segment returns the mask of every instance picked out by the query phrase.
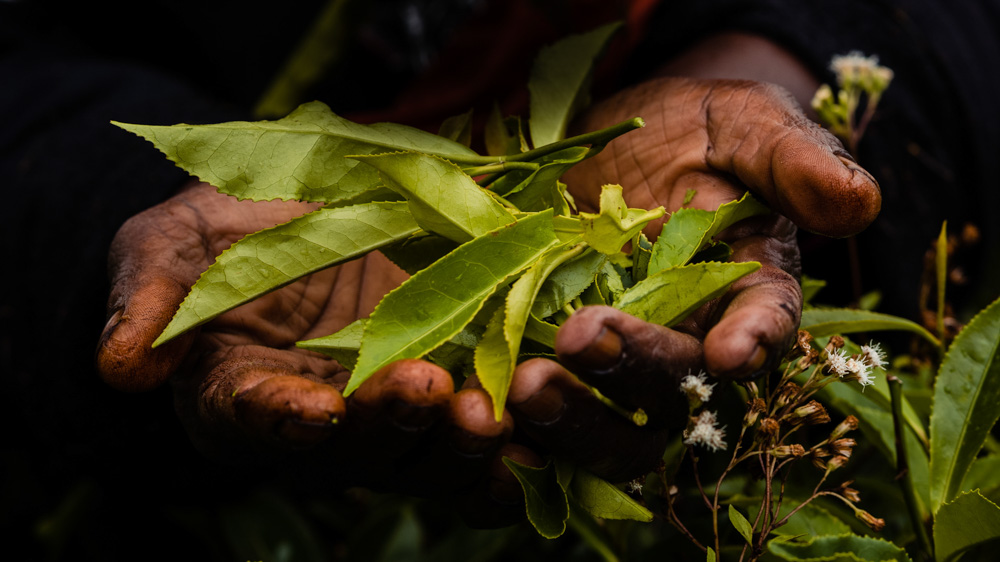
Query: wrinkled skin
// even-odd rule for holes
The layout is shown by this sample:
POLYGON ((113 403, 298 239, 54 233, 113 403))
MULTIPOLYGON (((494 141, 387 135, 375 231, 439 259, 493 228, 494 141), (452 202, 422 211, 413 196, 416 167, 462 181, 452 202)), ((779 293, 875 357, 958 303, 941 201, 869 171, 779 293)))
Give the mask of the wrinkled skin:
POLYGON ((689 187, 698 190, 691 206, 713 209, 750 188, 781 214, 738 223, 722 236, 734 249, 733 260, 759 260, 764 266, 674 329, 649 324, 606 307, 587 307, 574 314, 560 330, 555 344, 559 362, 536 358, 517 367, 502 423, 494 422, 487 395, 471 380, 457 392, 446 371, 413 359, 390 364, 346 400, 340 394, 347 376, 336 362, 293 346, 296 341, 327 334, 370 312, 382 295, 406 277, 378 253, 320 272, 230 312, 155 350, 149 348, 198 276, 222 250, 244 234, 287 220, 311 208, 300 203, 241 203, 198 184, 125 223, 112 245, 109 264, 113 284, 108 321, 97 351, 98 368, 107 383, 124 390, 143 391, 171 380, 179 414, 196 444, 209 455, 231 461, 288 464, 304 475, 319 465, 332 481, 424 495, 453 496, 476 525, 497 525, 523 516, 520 488, 499 460, 503 454, 536 466, 544 453, 564 455, 599 475, 620 482, 655 466, 672 428, 683 426, 687 409, 678 390, 679 377, 703 368, 719 378, 748 379, 775 364, 797 328, 801 305, 794 223, 821 233, 842 237, 865 227, 879 210, 879 191, 873 179, 850 160, 837 141, 807 120, 783 90, 755 83, 662 79, 643 84, 592 109, 576 127, 588 130, 639 115, 649 126, 615 141, 602 154, 576 168, 566 179, 583 210, 595 210, 601 183, 623 184, 629 206, 679 208, 689 187), (605 407, 580 383, 581 378, 624 407, 646 409, 651 423, 640 429, 605 407), (515 422, 532 439, 534 450, 509 442, 515 422))

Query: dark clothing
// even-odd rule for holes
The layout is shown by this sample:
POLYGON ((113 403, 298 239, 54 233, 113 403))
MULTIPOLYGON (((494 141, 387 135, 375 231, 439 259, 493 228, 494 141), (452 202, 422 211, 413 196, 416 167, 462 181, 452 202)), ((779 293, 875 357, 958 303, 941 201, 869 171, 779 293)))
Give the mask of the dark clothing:
MULTIPOLYGON (((1 446, 8 469, 2 525, 21 537, 62 504, 70 515, 54 520, 76 559, 179 559, 198 537, 164 509, 150 515, 149 505, 171 505, 175 510, 225 489, 239 493, 240 474, 218 475, 188 447, 178 421, 167 415, 171 398, 165 388, 144 396, 121 395, 101 385, 90 362, 104 319, 106 248, 119 225, 128 217, 167 198, 187 178, 150 145, 108 124, 110 120, 157 124, 244 119, 323 3, 307 2, 263 10, 248 2, 146 2, 124 9, 102 3, 49 1, 0 3, 0 190, 0 235, 5 263, 0 305, 0 370, 4 378, 10 438, 1 446), (127 516, 143 502, 145 522, 127 516), (115 525, 115 532, 93 528, 102 523, 115 525)), ((1000 83, 1000 2, 768 0, 663 1, 646 24, 645 42, 610 53, 629 62, 617 85, 634 81, 691 42, 715 31, 740 30, 764 34, 789 48, 830 83, 829 57, 855 50, 877 55, 896 75, 860 148, 859 161, 878 177, 885 196, 882 218, 860 238, 864 289, 882 288, 887 311, 914 316, 923 253, 946 218, 954 225, 970 220, 982 229, 990 255, 997 255, 1000 222, 988 219, 1000 206, 997 183, 1000 142, 1000 83)), ((513 112, 525 99, 523 84, 531 52, 566 32, 583 30, 597 18, 530 18, 529 2, 397 1, 353 14, 359 21, 337 66, 304 95, 327 102, 339 113, 403 121, 428 127, 475 104, 488 108, 496 96, 513 112), (507 41, 486 39, 485 29, 505 27, 507 41)), ((843 271, 829 255, 847 260, 844 244, 805 238, 805 273, 843 285, 843 271)), ((982 283, 990 262, 982 259, 968 275, 995 296, 997 284, 982 283)), ((642 9, 619 14, 638 19, 642 9)), ((642 25, 629 28, 633 42, 642 25)))

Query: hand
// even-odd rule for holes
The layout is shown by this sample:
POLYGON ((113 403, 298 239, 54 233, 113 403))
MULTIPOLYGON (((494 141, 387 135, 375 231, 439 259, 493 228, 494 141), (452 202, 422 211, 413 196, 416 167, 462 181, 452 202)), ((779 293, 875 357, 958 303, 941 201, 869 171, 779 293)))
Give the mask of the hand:
MULTIPOLYGON (((581 209, 596 213, 601 184, 620 183, 630 207, 651 208, 662 205, 672 212, 681 207, 689 189, 697 190, 690 207, 713 210, 750 189, 777 213, 742 221, 717 237, 733 247, 732 261, 760 261, 762 269, 736 282, 724 296, 708 303, 672 330, 648 324, 604 306, 579 309, 561 328, 555 344, 559 362, 538 360, 522 364, 515 374, 508 405, 520 428, 557 455, 572 458, 599 475, 617 482, 637 476, 655 466, 665 446, 668 428, 684 427, 687 414, 686 400, 679 390, 680 378, 704 368, 716 378, 741 380, 753 378, 776 367, 796 334, 801 312, 800 268, 795 225, 830 236, 846 236, 862 229, 876 217, 881 201, 877 183, 858 166, 834 137, 807 119, 785 90, 758 82, 660 78, 621 93, 590 110, 577 125, 582 130, 594 130, 639 115, 648 125, 615 141, 600 154, 574 168, 565 178, 581 209), (603 406, 579 381, 592 385, 625 409, 643 408, 651 422, 640 428, 603 406)), ((646 234, 654 239, 662 221, 648 227, 646 234)))
MULTIPOLYGON (((200 183, 126 222, 113 241, 109 262, 112 284, 108 320, 97 350, 97 369, 108 383, 123 390, 142 391, 171 380, 178 412, 196 446, 212 457, 253 467, 288 466, 301 475, 319 476, 337 486, 360 485, 421 495, 462 495, 471 513, 477 501, 510 500, 508 475, 497 457, 514 427, 509 415, 497 424, 488 395, 473 387, 457 391, 448 372, 422 361, 399 361, 382 370, 345 401, 340 392, 348 374, 332 359, 295 347, 295 342, 332 333, 359 317, 366 316, 382 296, 407 276, 378 253, 310 276, 218 317, 213 321, 154 350, 150 347, 200 274, 229 245, 246 234, 288 220, 315 207, 287 202, 248 203, 217 193, 213 187, 200 183)), ((507 447, 502 453, 530 460, 521 449, 507 447)))

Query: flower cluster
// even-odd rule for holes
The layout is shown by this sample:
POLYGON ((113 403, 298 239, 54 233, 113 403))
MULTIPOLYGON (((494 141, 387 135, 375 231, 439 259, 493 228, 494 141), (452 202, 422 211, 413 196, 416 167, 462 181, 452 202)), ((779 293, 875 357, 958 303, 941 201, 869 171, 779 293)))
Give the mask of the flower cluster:
POLYGON ((886 67, 879 65, 877 55, 865 56, 856 50, 845 55, 833 56, 830 66, 831 71, 835 73, 839 89, 835 96, 831 87, 825 84, 820 87, 815 94, 811 104, 823 123, 829 128, 831 132, 846 142, 851 152, 856 154, 858 143, 872 117, 883 92, 887 89, 893 78, 893 71, 886 67), (862 93, 868 98, 861 119, 856 121, 855 115, 861 105, 862 93))
POLYGON ((685 430, 683 434, 685 445, 701 445, 713 451, 724 450, 728 447, 725 441, 725 428, 717 427, 717 417, 715 413, 704 409, 698 416, 692 418, 693 425, 685 430))
POLYGON ((887 365, 885 356, 878 344, 871 343, 861 346, 861 353, 855 356, 848 356, 844 350, 833 343, 827 347, 826 353, 825 371, 837 376, 846 381, 857 381, 863 388, 874 384, 873 369, 877 368, 882 369, 887 365))

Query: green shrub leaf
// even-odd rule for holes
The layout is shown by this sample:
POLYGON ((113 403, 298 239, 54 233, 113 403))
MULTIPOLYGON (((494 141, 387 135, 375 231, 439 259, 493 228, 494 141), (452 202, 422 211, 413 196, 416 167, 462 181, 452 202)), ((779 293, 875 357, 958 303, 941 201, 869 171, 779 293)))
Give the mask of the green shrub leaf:
POLYGON ((565 532, 566 522, 569 517, 569 505, 566 492, 560 485, 554 463, 550 461, 544 468, 536 468, 523 465, 505 456, 502 461, 512 472, 521 484, 525 497, 527 518, 541 536, 551 539, 559 537, 565 532))
POLYGON ((751 524, 746 518, 734 505, 730 504, 728 509, 728 513, 730 521, 734 527, 746 541, 748 544, 752 544, 753 536, 753 528, 751 524))
POLYGON ((613 306, 648 322, 669 326, 679 321, 702 304, 724 293, 734 281, 761 268, 759 262, 718 263, 706 262, 667 269, 646 278, 624 292, 613 306))
POLYGON ((215 186, 222 192, 243 199, 262 201, 277 199, 323 202, 333 202, 351 198, 378 186, 378 173, 344 156, 401 151, 419 151, 455 158, 477 156, 469 148, 448 139, 406 126, 387 123, 368 125, 357 124, 337 116, 323 103, 311 102, 302 105, 286 117, 275 121, 247 122, 240 121, 206 125, 153 126, 119 123, 114 124, 146 139, 184 170, 215 186))
POLYGON ((419 230, 404 202, 370 203, 338 208, 325 208, 296 218, 284 224, 248 235, 223 252, 200 277, 182 303, 174 317, 153 345, 157 346, 240 305, 316 271, 357 258, 368 252, 409 237, 419 230))
POLYGON ((605 519, 624 519, 648 522, 653 520, 653 514, 626 493, 610 483, 578 467, 571 482, 572 498, 582 509, 594 516, 605 519))
POLYGON ((940 346, 939 340, 918 324, 906 319, 886 314, 855 309, 829 308, 811 308, 803 311, 800 328, 807 331, 814 337, 820 337, 872 331, 893 330, 908 331, 919 335, 935 345, 940 346))
POLYGON ((950 560, 957 554, 966 549, 984 542, 1000 538, 1000 507, 983 496, 976 490, 971 492, 961 494, 952 501, 942 505, 934 516, 934 531, 935 559, 939 562, 950 560))
POLYGON ((403 152, 354 158, 377 169, 386 185, 406 198, 409 203, 411 212, 421 228, 458 242, 465 242, 515 221, 513 216, 455 164, 431 155, 414 152, 403 152))
POLYGON ((530 114, 529 125, 533 146, 538 147, 563 139, 568 124, 578 110, 589 103, 589 85, 595 60, 599 57, 613 34, 620 27, 620 23, 613 23, 584 34, 570 36, 541 50, 535 60, 528 83, 530 98, 530 114))
POLYGON ((510 278, 535 263, 556 241, 552 223, 552 212, 532 215, 479 237, 459 247, 427 268, 419 272, 384 297, 372 314, 362 342, 356 367, 345 389, 346 396, 378 370, 396 360, 421 357, 458 333, 473 319, 488 297, 510 278))
POLYGON ((935 383, 933 409, 931 417, 931 496, 932 508, 935 512, 941 504, 955 497, 970 466, 985 442, 987 436, 1000 415, 997 405, 1000 401, 1000 300, 996 300, 977 315, 955 338, 942 364, 935 383))
POLYGON ((813 537, 806 541, 795 541, 784 539, 775 539, 769 542, 768 546, 771 553, 784 560, 792 561, 855 562, 882 562, 887 561, 912 562, 905 551, 892 543, 878 538, 848 534, 844 535, 813 537))

